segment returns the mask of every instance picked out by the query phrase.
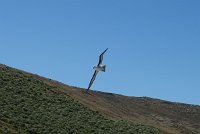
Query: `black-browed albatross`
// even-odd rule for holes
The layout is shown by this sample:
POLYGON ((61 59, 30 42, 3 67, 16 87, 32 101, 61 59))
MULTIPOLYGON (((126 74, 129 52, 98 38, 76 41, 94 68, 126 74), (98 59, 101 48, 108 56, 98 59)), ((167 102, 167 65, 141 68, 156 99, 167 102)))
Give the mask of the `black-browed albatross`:
POLYGON ((92 79, 91 79, 87 90, 89 90, 93 83, 95 79, 97 74, 99 71, 104 72, 105 72, 106 66, 107 65, 102 65, 103 57, 104 53, 109 49, 107 48, 99 57, 99 61, 98 65, 93 67, 94 70, 95 68, 95 71, 92 77, 92 79))

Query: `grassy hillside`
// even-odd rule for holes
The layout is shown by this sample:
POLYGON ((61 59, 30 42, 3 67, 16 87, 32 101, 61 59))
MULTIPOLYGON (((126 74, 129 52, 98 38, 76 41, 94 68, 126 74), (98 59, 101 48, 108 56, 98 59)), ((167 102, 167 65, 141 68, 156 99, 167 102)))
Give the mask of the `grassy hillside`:
POLYGON ((0 133, 4 134, 5 133, 26 133, 35 134, 64 133, 62 134, 71 133, 83 133, 87 134, 92 133, 104 134, 108 133, 141 134, 160 134, 161 132, 155 128, 149 127, 143 125, 135 124, 125 121, 116 121, 108 119, 101 115, 99 112, 90 110, 90 109, 76 101, 72 98, 70 96, 58 93, 60 89, 57 87, 49 85, 38 79, 34 76, 30 74, 10 68, 4 65, 0 65, 0 133))
MULTIPOLYGON (((121 119, 130 121, 136 123, 140 123, 152 126, 158 128, 164 132, 171 134, 200 134, 200 106, 194 105, 185 104, 170 102, 162 100, 145 97, 129 97, 121 95, 117 95, 117 94, 92 91, 89 92, 93 95, 81 94, 82 89, 65 86, 60 82, 60 90, 59 92, 64 94, 69 95, 91 109, 96 110, 108 117, 112 119, 117 120, 121 119)), ((51 85, 59 85, 57 82, 51 81, 51 85)))
POLYGON ((166 133, 173 134, 200 134, 200 106, 196 105, 177 103, 156 99, 145 97, 130 97, 116 94, 112 93, 107 93, 98 91, 94 91, 90 90, 90 94, 83 93, 83 89, 69 86, 59 82, 35 75, 33 76, 49 85, 54 86, 60 88, 56 92, 60 94, 68 95, 81 103, 87 107, 94 110, 94 111, 98 111, 105 116, 113 120, 125 120, 130 121, 135 123, 139 123, 149 125, 159 129, 166 133))

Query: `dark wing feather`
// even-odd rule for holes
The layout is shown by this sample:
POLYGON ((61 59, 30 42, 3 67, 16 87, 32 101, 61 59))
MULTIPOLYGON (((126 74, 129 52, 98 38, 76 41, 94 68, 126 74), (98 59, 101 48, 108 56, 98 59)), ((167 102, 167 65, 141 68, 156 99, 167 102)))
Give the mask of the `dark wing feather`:
POLYGON ((90 81, 88 88, 88 90, 89 90, 93 83, 95 79, 98 72, 99 71, 95 71, 93 75, 91 80, 90 81))
POLYGON ((99 60, 98 67, 101 63, 102 65, 103 57, 104 53, 108 50, 108 48, 99 56, 99 60))

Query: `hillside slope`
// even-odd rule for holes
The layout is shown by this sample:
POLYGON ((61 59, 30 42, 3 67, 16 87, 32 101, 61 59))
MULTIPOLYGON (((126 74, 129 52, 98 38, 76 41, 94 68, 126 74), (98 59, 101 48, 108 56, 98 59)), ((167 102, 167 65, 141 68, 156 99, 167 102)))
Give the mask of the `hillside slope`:
POLYGON ((175 103, 167 101, 145 97, 129 97, 121 95, 111 93, 107 93, 96 91, 90 91, 89 94, 85 93, 85 89, 81 89, 76 87, 71 87, 55 81, 49 81, 42 78, 47 84, 54 85, 61 88, 57 93, 69 95, 91 109, 96 110, 100 112, 104 115, 112 119, 117 120, 121 119, 134 122, 135 123, 140 123, 152 126, 158 128, 166 133, 173 134, 200 134, 200 106, 179 103, 175 103))
POLYGON ((106 93, 98 91, 89 91, 89 93, 85 93, 85 89, 74 87, 68 86, 62 83, 44 78, 36 75, 36 77, 51 86, 60 87, 58 93, 68 95, 72 97, 91 109, 98 111, 111 119, 117 120, 121 119, 129 121, 136 123, 140 123, 152 126, 158 128, 166 133, 173 134, 200 134, 200 106, 180 103, 176 103, 163 100, 156 99, 145 97, 131 97, 110 93, 106 93))
MULTIPOLYGON (((20 73, 24 75, 23 77, 31 78, 31 81, 37 81, 45 86, 49 88, 48 92, 57 96, 65 96, 71 99, 81 106, 91 111, 99 111, 94 113, 100 116, 107 121, 108 120, 115 124, 120 120, 124 120, 129 121, 121 124, 129 124, 129 122, 140 123, 155 127, 161 130, 166 133, 173 134, 200 134, 200 106, 191 105, 176 103, 155 99, 144 97, 129 97, 110 93, 106 93, 97 91, 91 91, 88 93, 83 89, 66 85, 56 81, 51 80, 46 78, 21 71, 16 69, 12 69, 3 65, 0 65, 1 69, 3 68, 4 72, 6 69, 15 73, 20 73), (101 116, 101 114, 105 116, 101 116)), ((142 126, 142 131, 144 127, 146 129, 140 133, 145 133, 145 132, 149 133, 153 130, 150 127, 142 126)), ((16 128, 8 123, 7 127, 10 126, 11 130, 16 128)), ((0 129, 2 124, 6 122, 1 123, 2 121, 0 115, 0 129)), ((157 130, 153 129, 154 133, 159 133, 157 130)), ((136 130, 140 130, 137 125, 136 130)), ((54 104, 59 106, 59 103, 54 104)), ((37 90, 33 92, 39 92, 37 90)), ((118 129, 116 132, 120 132, 118 129)), ((101 128, 99 131, 102 132, 101 128)), ((131 125, 135 127, 132 123, 131 125)), ((135 130, 133 128, 133 133, 135 130)), ((44 110, 44 114, 46 114, 44 110)), ((112 128, 112 126, 108 128, 112 128)), ((29 83, 30 81, 26 82, 29 83)))
POLYGON ((129 97, 121 95, 96 91, 90 91, 90 94, 86 94, 84 89, 69 86, 59 82, 35 75, 35 77, 52 86, 59 87, 59 93, 69 95, 91 109, 101 112, 104 115, 112 119, 116 120, 121 119, 130 121, 136 123, 140 123, 152 126, 158 128, 163 131, 170 134, 200 134, 200 106, 179 103, 175 103, 167 101, 145 97, 129 97))
POLYGON ((131 123, 126 121, 116 121, 108 119, 103 116, 97 111, 93 111, 81 104, 70 96, 59 93, 60 89, 57 87, 49 85, 44 82, 33 75, 2 65, 0 65, 0 133, 4 134, 9 133, 14 133, 45 134, 55 134, 57 133, 62 134, 70 133, 77 134, 81 133, 85 134, 94 133, 103 134, 110 133, 139 134, 150 134, 148 133, 157 134, 161 134, 161 132, 154 128, 142 125, 136 124, 131 123))

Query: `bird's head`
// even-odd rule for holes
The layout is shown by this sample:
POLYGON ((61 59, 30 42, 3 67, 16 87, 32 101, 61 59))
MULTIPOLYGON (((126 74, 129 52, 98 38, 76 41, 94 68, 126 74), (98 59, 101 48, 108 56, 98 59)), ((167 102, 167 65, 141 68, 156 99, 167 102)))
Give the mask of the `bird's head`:
POLYGON ((93 69, 96 69, 96 66, 93 66, 93 69))

